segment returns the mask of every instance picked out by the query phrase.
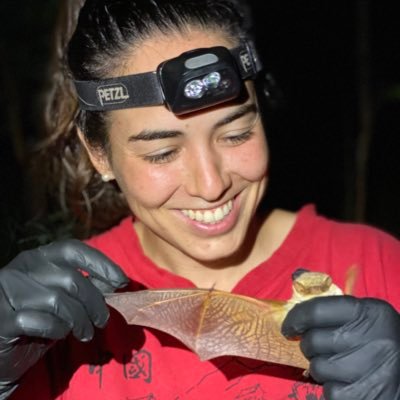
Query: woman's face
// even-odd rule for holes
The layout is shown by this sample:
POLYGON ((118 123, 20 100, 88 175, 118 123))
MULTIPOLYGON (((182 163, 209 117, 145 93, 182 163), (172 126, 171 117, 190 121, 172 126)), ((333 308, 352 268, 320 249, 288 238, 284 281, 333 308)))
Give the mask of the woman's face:
MULTIPOLYGON (((163 106, 119 110, 111 113, 110 133, 111 162, 95 162, 100 173, 110 173, 117 181, 132 211, 136 217, 138 231, 147 254, 164 254, 167 258, 179 253, 203 262, 214 262, 234 254, 242 245, 249 226, 264 192, 267 178, 268 152, 263 128, 257 113, 257 105, 252 83, 247 83, 249 97, 241 102, 234 102, 183 117, 176 116, 163 106)), ((154 71, 160 63, 191 49, 221 45, 229 48, 233 46, 228 41, 215 33, 196 31, 183 37, 179 35, 172 37, 156 37, 143 43, 119 73, 127 74, 154 71)))

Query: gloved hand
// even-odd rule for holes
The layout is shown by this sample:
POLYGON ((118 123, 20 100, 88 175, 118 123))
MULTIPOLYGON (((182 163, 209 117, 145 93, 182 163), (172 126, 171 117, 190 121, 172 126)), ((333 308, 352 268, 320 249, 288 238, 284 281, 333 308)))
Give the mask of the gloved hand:
POLYGON ((310 360, 310 374, 315 380, 323 385, 325 400, 400 400, 400 317, 397 311, 386 302, 377 299, 369 298, 358 299, 351 296, 331 296, 329 297, 318 297, 296 305, 288 314, 282 326, 282 333, 288 337, 301 336, 301 349, 306 357, 310 360))
POLYGON ((18 384, 18 380, 51 346, 54 340, 64 338, 71 332, 78 340, 87 341, 93 337, 95 327, 104 327, 109 317, 109 311, 102 294, 124 286, 128 283, 128 279, 118 267, 100 252, 77 240, 64 240, 21 253, 0 271, 0 400, 8 397, 18 384))

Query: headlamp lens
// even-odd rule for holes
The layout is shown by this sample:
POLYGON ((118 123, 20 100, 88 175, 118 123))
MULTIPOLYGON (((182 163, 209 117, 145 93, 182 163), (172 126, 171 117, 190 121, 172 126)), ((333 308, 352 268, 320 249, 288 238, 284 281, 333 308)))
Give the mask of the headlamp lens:
POLYGON ((193 99, 197 99, 201 98, 204 94, 206 90, 206 88, 202 80, 194 80, 192 81, 191 81, 185 86, 184 93, 187 98, 193 99))
POLYGON ((206 87, 207 89, 216 88, 218 87, 221 80, 221 76, 220 73, 216 72, 212 72, 204 77, 203 79, 203 83, 206 87))
POLYGON ((208 90, 218 88, 221 81, 221 74, 217 72, 213 72, 208 74, 201 80, 197 79, 191 81, 185 86, 184 93, 187 98, 194 99, 198 99, 202 97, 208 90))

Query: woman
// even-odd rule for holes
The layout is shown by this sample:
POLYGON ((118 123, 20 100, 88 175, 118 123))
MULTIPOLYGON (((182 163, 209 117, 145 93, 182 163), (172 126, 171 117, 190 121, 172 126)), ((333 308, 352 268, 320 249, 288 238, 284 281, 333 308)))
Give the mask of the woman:
POLYGON ((69 44, 67 58, 81 107, 74 127, 67 123, 59 138, 78 154, 83 147, 97 173, 91 177, 95 188, 101 176, 106 188, 97 194, 97 203, 112 204, 106 212, 113 213, 117 204, 127 204, 131 214, 111 229, 90 239, 87 245, 77 241, 59 242, 23 253, 0 271, 0 308, 3 321, 0 331, 0 398, 25 399, 240 399, 244 398, 275 399, 400 399, 400 318, 395 308, 400 308, 399 274, 395 271, 400 254, 400 243, 386 234, 364 226, 341 224, 318 217, 310 205, 293 214, 279 209, 266 213, 257 212, 268 183, 268 148, 253 80, 259 69, 257 56, 243 29, 241 16, 231 1, 171 1, 87 0, 82 8, 76 30, 69 44), (347 267, 356 264, 360 272, 354 291, 358 298, 347 296, 321 298, 302 303, 290 312, 282 328, 287 336, 302 336, 302 350, 311 361, 310 379, 294 368, 234 357, 222 357, 210 362, 199 362, 198 357, 172 337, 150 329, 126 325, 117 313, 109 313, 102 294, 118 289, 129 290, 169 287, 212 287, 260 298, 289 299, 292 273, 299 266, 328 273, 343 288, 347 267))

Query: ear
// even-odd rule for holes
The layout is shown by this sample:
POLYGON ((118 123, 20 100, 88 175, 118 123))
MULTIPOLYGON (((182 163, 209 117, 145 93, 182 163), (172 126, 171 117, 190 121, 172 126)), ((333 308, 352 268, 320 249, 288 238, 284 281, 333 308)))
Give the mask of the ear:
POLYGON ((83 132, 78 128, 77 130, 78 136, 82 144, 85 148, 87 152, 89 158, 93 166, 102 177, 103 181, 107 181, 115 179, 111 166, 108 159, 107 155, 97 149, 95 149, 89 145, 87 141, 84 136, 83 132))

